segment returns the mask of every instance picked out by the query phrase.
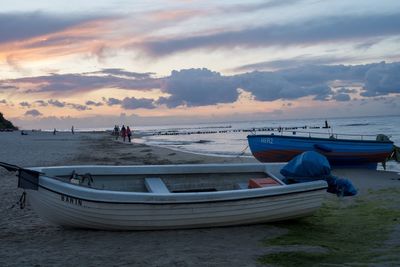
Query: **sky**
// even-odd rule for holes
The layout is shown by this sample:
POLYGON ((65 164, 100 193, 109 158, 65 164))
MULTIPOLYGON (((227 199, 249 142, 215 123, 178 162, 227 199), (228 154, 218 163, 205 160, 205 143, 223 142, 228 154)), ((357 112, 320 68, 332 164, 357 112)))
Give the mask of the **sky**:
POLYGON ((0 11, 0 111, 17 125, 25 129, 80 128, 112 127, 116 124, 150 125, 279 119, 390 115, 400 115, 400 1, 340 0, 324 1, 320 0, 214 1, 203 0, 109 1, 2 0, 0 11))

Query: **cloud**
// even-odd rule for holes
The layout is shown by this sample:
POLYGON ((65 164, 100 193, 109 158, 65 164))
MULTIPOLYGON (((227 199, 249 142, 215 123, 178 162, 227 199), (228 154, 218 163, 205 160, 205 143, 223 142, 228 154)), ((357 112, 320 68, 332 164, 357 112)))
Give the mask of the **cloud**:
POLYGON ((48 104, 52 105, 53 106, 58 107, 60 108, 65 107, 66 103, 64 102, 62 102, 58 100, 49 99, 51 100, 48 100, 48 104))
POLYGON ((337 101, 343 102, 347 101, 351 101, 349 100, 351 99, 349 95, 344 93, 338 93, 340 94, 333 95, 332 98, 333 99, 337 101))
POLYGON ((75 109, 79 111, 91 110, 91 108, 84 105, 71 103, 67 103, 67 106, 71 108, 75 109))
POLYGON ((94 19, 92 15, 85 14, 79 15, 65 15, 61 14, 53 15, 38 11, 36 12, 28 12, 0 13, 0 32, 2 33, 0 36, 0 43, 16 41, 60 31, 94 19))
POLYGON ((7 104, 7 103, 6 99, 1 99, 0 102, 0 104, 7 104))
POLYGON ((121 99, 111 98, 103 98, 103 101, 109 106, 119 105, 124 109, 140 109, 138 108, 152 109, 156 108, 156 106, 153 99, 145 98, 125 97, 124 99, 120 100, 121 99))
POLYGON ((269 0, 271 1, 267 1, 259 3, 244 4, 240 4, 224 7, 220 7, 221 12, 229 12, 230 15, 233 12, 239 13, 246 12, 252 12, 257 11, 274 8, 283 6, 296 4, 298 2, 302 2, 302 0, 288 0, 284 1, 278 0, 269 0))
POLYGON ((88 106, 101 106, 104 104, 101 102, 97 102, 89 100, 88 102, 87 100, 85 104, 88 106))
POLYGON ((351 89, 342 87, 342 88, 339 89, 335 92, 340 93, 348 93, 346 94, 353 93, 357 93, 357 90, 355 89, 351 89))
POLYGON ((37 117, 38 116, 42 116, 43 114, 38 111, 39 110, 34 109, 26 111, 24 115, 27 116, 37 117))
POLYGON ((330 86, 330 82, 337 81, 346 82, 350 84, 365 84, 362 96, 386 95, 392 93, 400 93, 400 62, 387 64, 383 62, 370 64, 349 66, 339 65, 308 65, 296 68, 286 69, 273 72, 257 71, 229 76, 225 76, 207 69, 193 69, 177 71, 173 71, 169 77, 165 77, 161 90, 170 96, 158 98, 157 104, 164 104, 171 108, 179 106, 200 106, 235 102, 238 97, 238 88, 250 93, 259 101, 292 100, 304 97, 312 96, 314 100, 321 101, 335 100, 341 102, 350 100, 349 94, 358 93, 357 89, 341 88, 333 90, 330 86))
POLYGON ((295 57, 286 59, 259 62, 243 65, 232 69, 236 72, 240 71, 265 70, 278 70, 292 68, 296 68, 301 67, 307 65, 320 65, 338 63, 342 62, 345 60, 353 59, 350 57, 345 57, 323 56, 316 56, 303 55, 295 57))
POLYGON ((155 73, 147 72, 145 73, 131 72, 118 68, 108 68, 100 71, 88 73, 91 74, 103 74, 110 75, 127 77, 139 79, 146 79, 151 78, 151 76, 155 73))
POLYGON ((373 96, 386 95, 392 93, 400 93, 400 63, 391 63, 387 64, 384 62, 379 63, 381 64, 377 64, 372 67, 366 72, 365 81, 364 92, 361 93, 362 96, 373 96))
POLYGON ((21 102, 18 104, 22 107, 25 107, 30 108, 31 106, 31 104, 25 101, 21 102))
POLYGON ((140 47, 150 55, 155 56, 163 56, 192 49, 209 48, 256 47, 282 46, 297 45, 314 45, 320 43, 327 43, 348 41, 368 39, 374 37, 391 36, 400 34, 400 13, 393 13, 391 14, 366 14, 362 15, 322 17, 304 21, 298 21, 287 24, 281 24, 269 25, 232 31, 226 31, 203 35, 197 35, 180 38, 180 37, 161 40, 153 40, 141 43, 133 44, 140 47))
POLYGON ((127 109, 137 109, 142 108, 149 109, 153 109, 156 107, 153 102, 154 102, 153 99, 142 98, 138 99, 134 97, 127 97, 123 99, 121 103, 122 108, 127 109))
MULTIPOLYGON (((165 95, 157 99, 128 97, 122 99, 102 97, 102 103, 89 100, 84 104, 70 103, 52 98, 48 101, 38 100, 32 105, 43 106, 48 105, 61 108, 66 107, 81 111, 89 110, 94 106, 100 106, 104 104, 110 106, 118 105, 125 109, 136 109, 141 108, 152 109, 163 104, 169 108, 174 108, 179 106, 190 107, 214 105, 226 103, 233 103, 238 100, 241 90, 247 93, 251 99, 259 101, 292 100, 307 97, 317 101, 347 101, 351 99, 349 94, 359 94, 361 87, 361 97, 371 97, 400 94, 400 62, 388 63, 383 62, 362 65, 306 65, 301 67, 271 71, 255 71, 233 75, 225 75, 205 68, 199 69, 184 69, 179 71, 173 70, 170 75, 162 78, 155 78, 151 75, 145 74, 140 78, 136 78, 142 75, 133 75, 135 78, 127 78, 111 76, 100 76, 106 74, 103 70, 96 74, 89 75, 94 84, 85 79, 74 80, 69 76, 84 77, 89 74, 75 74, 55 75, 15 79, 19 82, 23 79, 26 83, 33 81, 39 86, 45 86, 58 89, 56 83, 51 83, 52 79, 61 80, 68 86, 74 84, 73 88, 84 88, 83 92, 89 88, 96 90, 103 88, 104 84, 99 84, 97 78, 103 78, 109 82, 107 86, 112 86, 112 80, 117 79, 114 88, 127 89, 123 84, 135 83, 141 79, 155 86, 165 95), (341 87, 336 89, 335 84, 346 84, 349 88, 341 87)), ((121 69, 114 69, 110 72, 124 74, 121 69)), ((7 80, 7 84, 16 80, 7 80)), ((82 92, 77 89, 74 93, 82 92)))
POLYGON ((48 92, 54 95, 61 95, 86 92, 92 91, 104 88, 115 88, 135 90, 148 90, 160 87, 160 79, 156 78, 150 78, 150 73, 137 73, 125 72, 131 75, 131 77, 121 77, 110 75, 105 76, 101 75, 75 74, 52 74, 45 76, 28 77, 8 80, 6 82, 17 84, 21 84, 33 87, 29 92, 31 93, 48 92))
POLYGON ((91 110, 91 108, 84 105, 72 103, 70 103, 62 101, 50 99, 50 100, 47 101, 49 105, 60 108, 68 107, 79 111, 91 110))
POLYGON ((170 94, 170 97, 162 97, 158 100, 158 104, 164 104, 170 107, 174 107, 182 105, 189 106, 201 106, 222 103, 230 103, 236 101, 238 97, 237 86, 231 78, 226 76, 222 76, 220 73, 211 71, 203 68, 204 69, 190 69, 178 71, 173 71, 169 77, 165 78, 161 88, 163 92, 170 94))
POLYGON ((122 103, 122 100, 121 100, 114 98, 107 98, 109 99, 103 98, 103 100, 108 106, 119 105, 122 103))
POLYGON ((35 100, 37 101, 33 102, 39 106, 43 107, 48 106, 48 103, 46 101, 42 100, 35 100))
POLYGON ((19 89, 17 87, 12 85, 2 84, 0 82, 0 93, 1 91, 10 90, 15 90, 19 89))

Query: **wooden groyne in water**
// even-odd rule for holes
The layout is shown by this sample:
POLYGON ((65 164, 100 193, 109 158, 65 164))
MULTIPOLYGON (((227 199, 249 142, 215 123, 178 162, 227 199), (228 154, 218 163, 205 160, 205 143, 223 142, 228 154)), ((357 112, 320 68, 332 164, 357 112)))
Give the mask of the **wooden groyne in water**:
POLYGON ((184 135, 207 134, 219 134, 234 133, 238 133, 242 132, 244 133, 267 132, 286 132, 291 131, 295 134, 296 130, 313 129, 330 129, 330 126, 327 127, 323 126, 311 126, 289 127, 258 127, 243 129, 230 129, 230 126, 226 126, 224 127, 204 127, 208 130, 200 130, 188 131, 181 129, 176 130, 157 131, 152 133, 152 135, 184 135), (211 128, 218 128, 222 130, 211 130, 211 128))

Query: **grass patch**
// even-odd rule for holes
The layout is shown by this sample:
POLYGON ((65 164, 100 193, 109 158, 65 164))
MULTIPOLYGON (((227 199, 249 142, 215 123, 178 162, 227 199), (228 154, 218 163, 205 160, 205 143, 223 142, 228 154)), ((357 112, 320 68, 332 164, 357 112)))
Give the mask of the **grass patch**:
MULTIPOLYGON (((387 238, 394 225, 397 224, 400 217, 400 210, 392 207, 400 205, 398 190, 373 192, 371 196, 357 198, 348 205, 346 205, 339 199, 327 201, 313 216, 294 221, 289 221, 273 224, 276 226, 288 229, 288 233, 277 238, 264 241, 265 246, 279 246, 298 245, 322 247, 327 249, 328 253, 286 252, 275 253, 266 255, 259 259, 263 263, 274 264, 280 266, 319 266, 325 264, 346 264, 356 263, 361 265, 369 263, 376 263, 379 257, 383 252, 378 250, 387 238)), ((389 249, 387 253, 391 253, 389 249)))

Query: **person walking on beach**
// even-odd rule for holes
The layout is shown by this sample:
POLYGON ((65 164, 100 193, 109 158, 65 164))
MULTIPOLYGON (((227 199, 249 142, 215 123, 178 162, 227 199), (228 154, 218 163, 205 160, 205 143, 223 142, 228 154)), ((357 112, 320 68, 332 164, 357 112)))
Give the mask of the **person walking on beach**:
POLYGON ((119 134, 119 126, 117 125, 115 125, 114 130, 114 135, 116 136, 116 140, 118 140, 119 134))
POLYGON ((127 132, 128 141, 131 142, 131 138, 132 134, 129 126, 128 125, 126 130, 127 132))
POLYGON ((123 142, 125 142, 127 131, 126 133, 126 129, 124 125, 123 125, 121 129, 121 135, 123 139, 123 142))
POLYGON ((71 129, 71 133, 74 134, 74 126, 72 126, 71 129))
POLYGON ((56 135, 56 128, 54 128, 53 133, 53 135, 56 135))

